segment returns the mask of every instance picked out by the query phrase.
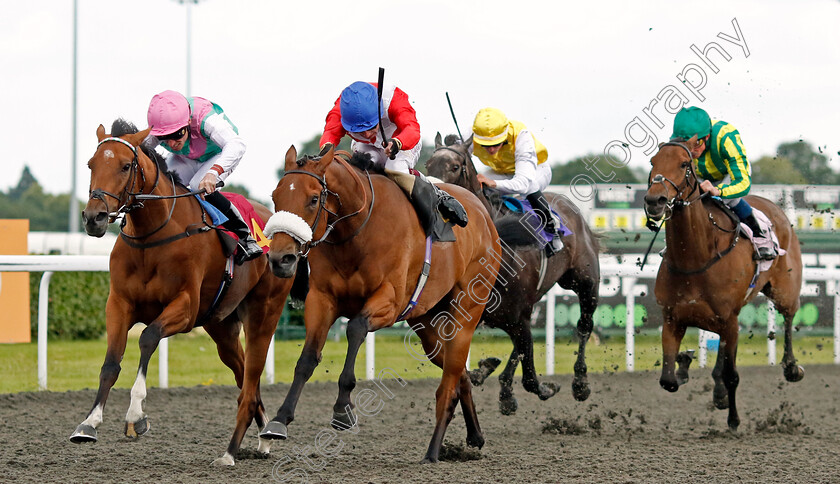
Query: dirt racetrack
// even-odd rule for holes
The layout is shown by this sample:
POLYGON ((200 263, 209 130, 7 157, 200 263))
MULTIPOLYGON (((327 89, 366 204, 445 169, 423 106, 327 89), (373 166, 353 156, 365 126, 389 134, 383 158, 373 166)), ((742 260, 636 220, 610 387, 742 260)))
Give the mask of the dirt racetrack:
MULTIPOLYGON (((25 393, 0 395, 0 482, 274 483, 285 482, 357 482, 365 483, 522 482, 650 483, 655 482, 840 482, 840 366, 810 366, 802 383, 785 383, 780 367, 742 368, 738 402, 742 425, 736 435, 726 431, 726 411, 711 410, 711 371, 693 369, 692 380, 673 395, 659 388, 657 372, 591 374, 592 394, 587 402, 578 403, 571 398, 569 374, 545 379, 562 384, 561 392, 547 403, 515 386, 520 406, 515 416, 501 416, 497 407, 498 383, 494 377, 473 392, 486 442, 482 451, 462 450, 466 429, 459 409, 447 433, 446 461, 433 465, 420 465, 433 430, 435 380, 410 381, 404 388, 392 380, 386 381, 394 399, 370 382, 360 382, 353 396, 368 387, 384 400, 380 412, 371 418, 360 415, 358 433, 343 433, 326 447, 333 454, 326 458, 314 451, 315 435, 328 427, 338 386, 333 383, 310 383, 305 389, 287 441, 275 443, 268 459, 256 455, 256 430, 252 424, 234 468, 210 467, 210 462, 224 452, 232 431, 237 389, 219 386, 150 390, 146 403, 152 431, 133 442, 121 435, 130 393, 126 389, 112 392, 96 444, 71 444, 67 438, 92 405, 95 391, 25 393), (294 458, 295 448, 309 458, 294 458)), ((289 387, 282 384, 264 388, 263 395, 272 417, 289 387)))

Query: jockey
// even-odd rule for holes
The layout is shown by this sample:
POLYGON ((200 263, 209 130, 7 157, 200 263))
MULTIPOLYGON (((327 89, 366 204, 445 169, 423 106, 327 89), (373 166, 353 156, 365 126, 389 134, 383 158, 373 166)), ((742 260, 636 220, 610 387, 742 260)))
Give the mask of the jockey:
POLYGON ((151 128, 150 136, 154 136, 164 151, 157 151, 166 158, 168 167, 192 190, 205 190, 204 198, 223 213, 229 220, 222 225, 238 237, 237 265, 263 255, 263 250, 251 236, 249 228, 237 210, 226 197, 216 190, 217 184, 225 180, 239 163, 245 151, 246 146, 237 129, 218 105, 199 97, 187 98, 177 92, 168 90, 153 96, 149 106, 147 116, 148 123, 151 128))
POLYGON ((418 213, 427 235, 431 232, 433 223, 432 216, 435 210, 447 221, 463 227, 468 223, 467 214, 460 202, 428 181, 419 172, 411 173, 419 158, 421 149, 420 130, 415 111, 409 102, 407 94, 396 86, 384 85, 381 106, 377 106, 378 102, 377 84, 357 81, 345 88, 326 117, 326 124, 320 142, 322 149, 328 142, 336 146, 346 133, 352 138, 351 149, 354 153, 368 153, 375 164, 384 166, 386 175, 397 183, 408 196, 418 213), (382 128, 386 134, 383 141, 381 132, 382 128))
MULTIPOLYGON (((712 120, 703 109, 691 106, 680 110, 675 117, 672 138, 686 141, 691 154, 695 161, 696 173, 701 180, 700 188, 714 196, 720 197, 725 205, 731 209, 752 231, 755 238, 768 238, 769 234, 761 228, 753 213, 753 209, 743 197, 749 193, 751 185, 751 168, 739 132, 731 124, 718 120, 712 120), (696 137, 696 145, 690 143, 696 137)), ((773 250, 765 246, 758 246, 759 257, 764 260, 773 260, 776 256, 773 250)))
POLYGON ((563 249, 561 222, 557 220, 542 192, 549 185, 551 178, 551 168, 546 162, 548 156, 546 149, 527 128, 523 123, 507 119, 503 112, 497 109, 488 107, 480 110, 476 115, 473 127, 473 154, 484 164, 493 169, 488 175, 478 174, 478 179, 482 184, 499 190, 500 192, 526 198, 545 224, 545 230, 555 235, 545 248, 549 257, 563 249))

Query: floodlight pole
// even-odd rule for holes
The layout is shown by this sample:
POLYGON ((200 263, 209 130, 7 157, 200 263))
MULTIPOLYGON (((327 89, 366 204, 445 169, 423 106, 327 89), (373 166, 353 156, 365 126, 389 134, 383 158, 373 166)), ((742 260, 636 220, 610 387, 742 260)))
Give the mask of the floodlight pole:
POLYGON ((68 223, 68 232, 75 233, 79 232, 79 223, 80 215, 78 209, 76 197, 77 179, 76 180, 77 140, 77 43, 78 17, 77 13, 78 7, 78 0, 73 0, 73 34, 72 46, 73 53, 72 72, 72 94, 71 151, 71 187, 69 200, 68 223))

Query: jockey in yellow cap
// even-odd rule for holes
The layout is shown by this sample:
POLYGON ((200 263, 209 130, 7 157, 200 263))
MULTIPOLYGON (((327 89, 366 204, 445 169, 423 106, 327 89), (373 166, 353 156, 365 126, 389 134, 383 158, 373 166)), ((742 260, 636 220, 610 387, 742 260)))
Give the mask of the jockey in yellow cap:
POLYGON ((491 168, 492 172, 486 175, 478 174, 479 181, 484 185, 498 189, 502 193, 526 198, 545 224, 545 231, 554 234, 553 240, 546 245, 546 254, 551 256, 563 249, 561 223, 556 218, 542 192, 551 181, 551 168, 546 162, 548 157, 546 149, 527 128, 523 123, 508 119, 501 110, 487 107, 477 113, 473 126, 473 154, 484 164, 491 168))

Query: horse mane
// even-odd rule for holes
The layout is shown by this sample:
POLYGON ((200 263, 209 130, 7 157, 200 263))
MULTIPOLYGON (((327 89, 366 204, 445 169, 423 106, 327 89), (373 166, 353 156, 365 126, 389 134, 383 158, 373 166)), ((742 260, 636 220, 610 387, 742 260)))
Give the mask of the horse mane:
MULTIPOLYGON (((177 173, 170 171, 166 162, 165 158, 156 151, 154 141, 149 137, 141 143, 140 147, 144 154, 151 159, 164 174, 171 175, 176 183, 183 186, 183 183, 177 173)), ((125 135, 138 133, 139 129, 131 122, 123 118, 118 118, 112 122, 110 135, 114 137, 120 137, 125 135)))
MULTIPOLYGON (((385 168, 373 162, 370 154, 366 153, 354 152, 350 158, 348 159, 344 157, 351 166, 363 171, 368 171, 376 174, 385 175, 385 168)), ((304 155, 295 161, 300 168, 312 161, 318 161, 322 158, 323 154, 317 155, 304 155)), ((342 156, 342 154, 338 154, 337 156, 342 156)))

